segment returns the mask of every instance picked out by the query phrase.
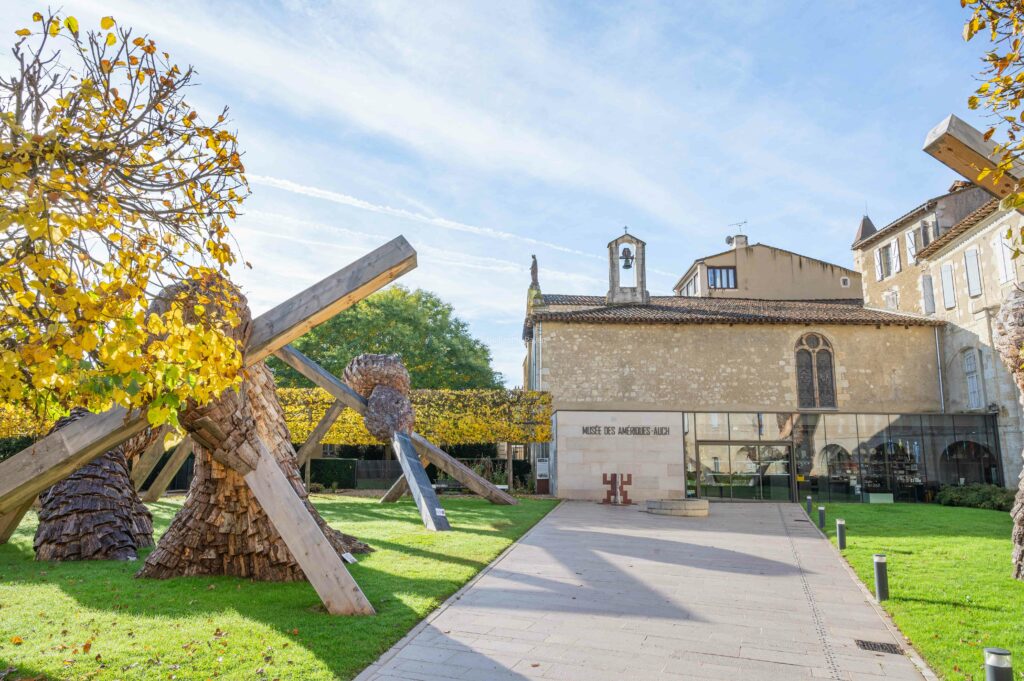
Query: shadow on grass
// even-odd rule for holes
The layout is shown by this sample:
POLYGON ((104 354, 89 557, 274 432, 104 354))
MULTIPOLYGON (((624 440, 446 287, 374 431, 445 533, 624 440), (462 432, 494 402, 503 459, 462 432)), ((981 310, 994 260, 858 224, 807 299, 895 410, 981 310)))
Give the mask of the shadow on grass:
MULTIPOLYGON (((366 539, 377 551, 349 568, 351 573, 379 614, 372 617, 333 617, 324 613, 317 594, 307 582, 269 583, 230 577, 183 577, 166 580, 134 579, 136 572, 151 549, 141 550, 139 562, 98 562, 36 563, 31 545, 34 514, 19 531, 16 540, 0 547, 0 586, 46 585, 57 588, 85 609, 133 617, 169 622, 209 617, 212 621, 229 612, 259 623, 294 641, 325 665, 338 679, 353 676, 393 645, 410 628, 465 583, 505 547, 500 538, 511 540, 528 530, 550 510, 551 505, 496 507, 474 500, 451 503, 456 531, 437 535, 424 529, 412 501, 391 505, 318 498, 315 505, 330 525, 366 539)), ((158 537, 180 509, 180 503, 162 501, 149 505, 158 537)), ((16 665, 19 677, 31 673, 34 660, 26 647, 27 672, 13 662, 0 670, 16 665)))

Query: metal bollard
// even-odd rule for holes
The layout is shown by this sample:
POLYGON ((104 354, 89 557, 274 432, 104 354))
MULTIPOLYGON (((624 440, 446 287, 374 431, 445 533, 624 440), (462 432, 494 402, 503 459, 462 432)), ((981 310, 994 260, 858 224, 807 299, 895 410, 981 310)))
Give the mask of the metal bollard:
POLYGON ((811 517, 812 511, 812 497, 807 495, 806 500, 806 510, 808 517, 811 517))
POLYGON ((874 572, 876 600, 880 602, 888 600, 889 594, 887 572, 887 562, 885 554, 874 554, 874 572))
POLYGON ((984 651, 986 681, 1013 681, 1013 675, 1011 654, 1008 650, 1000 648, 985 648, 984 651))
POLYGON ((818 506, 818 525, 820 530, 824 533, 825 527, 825 506, 818 506))
POLYGON ((846 547, 846 527, 844 519, 836 519, 836 532, 838 548, 843 551, 846 547))

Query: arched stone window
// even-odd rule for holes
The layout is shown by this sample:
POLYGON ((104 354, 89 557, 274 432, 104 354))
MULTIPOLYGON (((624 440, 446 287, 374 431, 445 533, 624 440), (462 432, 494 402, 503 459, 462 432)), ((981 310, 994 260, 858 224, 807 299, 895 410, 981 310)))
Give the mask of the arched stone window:
POLYGON ((809 333, 800 338, 796 347, 796 368, 799 408, 806 409, 822 408, 827 409, 836 408, 833 352, 830 343, 821 334, 809 333))

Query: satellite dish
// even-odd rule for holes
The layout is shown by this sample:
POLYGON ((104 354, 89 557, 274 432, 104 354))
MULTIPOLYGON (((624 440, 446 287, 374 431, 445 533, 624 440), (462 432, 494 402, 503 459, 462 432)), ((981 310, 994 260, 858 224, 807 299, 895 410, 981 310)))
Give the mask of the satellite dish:
POLYGON ((734 236, 730 235, 725 238, 725 242, 726 244, 731 246, 734 242, 734 236))

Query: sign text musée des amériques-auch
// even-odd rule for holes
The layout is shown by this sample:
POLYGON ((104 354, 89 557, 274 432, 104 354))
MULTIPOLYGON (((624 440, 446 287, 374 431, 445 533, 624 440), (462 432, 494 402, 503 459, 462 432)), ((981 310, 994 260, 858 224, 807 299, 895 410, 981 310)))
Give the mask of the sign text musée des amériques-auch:
POLYGON ((629 426, 625 425, 619 426, 588 425, 582 427, 582 434, 589 436, 613 436, 617 435, 634 436, 666 436, 670 435, 670 426, 629 426))

